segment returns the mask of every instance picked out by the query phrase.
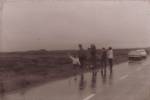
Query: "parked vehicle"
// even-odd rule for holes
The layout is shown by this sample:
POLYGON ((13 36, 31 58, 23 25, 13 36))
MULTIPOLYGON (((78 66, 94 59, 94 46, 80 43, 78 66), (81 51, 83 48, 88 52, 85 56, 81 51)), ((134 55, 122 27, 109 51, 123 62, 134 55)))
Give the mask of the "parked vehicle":
POLYGON ((142 49, 138 50, 135 50, 139 52, 142 57, 142 58, 146 58, 148 54, 147 54, 146 50, 142 49))
POLYGON ((141 60, 147 57, 147 52, 143 49, 139 49, 137 50, 133 50, 128 53, 128 56, 129 60, 141 60))

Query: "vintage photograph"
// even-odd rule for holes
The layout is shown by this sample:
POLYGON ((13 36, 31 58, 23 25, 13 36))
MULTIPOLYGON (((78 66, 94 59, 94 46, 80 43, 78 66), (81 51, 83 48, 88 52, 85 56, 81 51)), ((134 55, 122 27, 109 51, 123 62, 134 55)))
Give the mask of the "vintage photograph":
POLYGON ((0 0, 0 100, 150 100, 150 21, 150 0, 0 0))

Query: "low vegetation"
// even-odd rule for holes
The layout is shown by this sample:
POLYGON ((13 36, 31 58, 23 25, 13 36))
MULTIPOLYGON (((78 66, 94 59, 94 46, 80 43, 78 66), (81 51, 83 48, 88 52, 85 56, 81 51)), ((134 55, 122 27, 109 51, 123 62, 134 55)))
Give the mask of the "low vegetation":
MULTIPOLYGON (((52 82, 52 81, 61 79, 69 77, 74 75, 75 72, 74 71, 72 67, 71 60, 67 57, 68 52, 74 54, 77 52, 75 51, 52 51, 41 50, 37 51, 20 52, 6 53, 1 53, 0 56, 0 91, 6 92, 10 92, 11 91, 25 89, 29 87, 35 86, 46 82, 52 82)), ((129 49, 117 49, 119 50, 115 50, 115 58, 114 62, 117 64, 122 62, 127 61, 128 57, 127 56, 129 49)), ((98 55, 100 55, 100 51, 98 51, 98 55)), ((99 62, 100 62, 99 58, 98 61, 99 62)))

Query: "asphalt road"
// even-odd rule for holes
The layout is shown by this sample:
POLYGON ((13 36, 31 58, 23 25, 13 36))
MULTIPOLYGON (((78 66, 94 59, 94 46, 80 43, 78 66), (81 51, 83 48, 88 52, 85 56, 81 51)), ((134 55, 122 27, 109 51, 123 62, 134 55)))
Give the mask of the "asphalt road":
POLYGON ((149 59, 139 62, 129 63, 127 62, 117 65, 114 66, 113 73, 111 74, 109 73, 109 69, 106 74, 107 75, 103 75, 100 70, 96 70, 97 74, 93 74, 93 72, 81 74, 64 80, 60 80, 52 83, 48 83, 44 85, 21 92, 14 93, 5 95, 2 99, 5 100, 150 100, 150 58, 147 58, 149 59))

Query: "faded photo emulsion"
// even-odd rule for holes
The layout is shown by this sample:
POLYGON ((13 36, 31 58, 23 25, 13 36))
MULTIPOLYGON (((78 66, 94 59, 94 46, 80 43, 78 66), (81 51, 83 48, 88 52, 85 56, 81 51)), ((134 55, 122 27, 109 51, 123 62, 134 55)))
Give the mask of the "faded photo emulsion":
POLYGON ((149 58, 150 50, 150 0, 0 0, 0 100, 149 100, 150 98, 150 56, 149 58))

